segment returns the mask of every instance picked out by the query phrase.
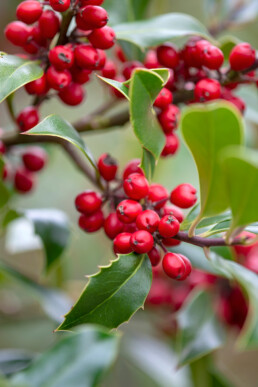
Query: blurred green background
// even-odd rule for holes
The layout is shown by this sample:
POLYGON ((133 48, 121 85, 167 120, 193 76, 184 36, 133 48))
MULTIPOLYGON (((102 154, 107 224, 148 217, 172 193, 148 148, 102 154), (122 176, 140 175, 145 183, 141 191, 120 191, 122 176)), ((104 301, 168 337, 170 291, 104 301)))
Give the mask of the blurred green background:
MULTIPOLYGON (((48 146, 50 156, 48 166, 39 176, 37 188, 33 194, 15 197, 14 204, 16 208, 57 208, 66 212, 71 222, 71 236, 69 246, 62 259, 62 274, 65 280, 64 287, 73 298, 77 298, 86 282, 84 275, 97 272, 97 265, 106 264, 113 256, 111 243, 102 232, 91 235, 84 234, 77 226, 78 215, 74 207, 74 199, 77 194, 91 186, 61 150, 56 146, 48 146)), ((38 304, 33 298, 29 291, 25 291, 21 286, 14 283, 0 287, 0 348, 25 348, 33 351, 40 352, 51 345, 56 339, 52 332, 55 326, 42 312, 38 304)), ((96 158, 104 152, 109 152, 119 160, 120 171, 131 158, 140 157, 141 150, 129 126, 119 129, 88 134, 83 137, 96 158)), ((148 12, 149 16, 170 12, 183 12, 194 16, 210 27, 221 21, 216 15, 216 9, 221 14, 242 1, 226 0, 222 1, 208 0, 152 0, 148 12)), ((256 367, 257 355, 233 353, 231 339, 227 347, 217 352, 217 361, 221 369, 226 372, 236 386, 257 386, 258 374, 256 367)), ((197 171, 190 155, 182 142, 180 152, 174 157, 160 161, 156 171, 154 180, 165 184, 169 190, 179 183, 188 182, 198 187, 197 171)), ((87 98, 79 108, 71 108, 63 105, 54 98, 41 109, 42 118, 53 112, 72 122, 93 111, 107 99, 106 88, 95 78, 86 88, 87 98)), ((5 258, 27 275, 46 284, 55 285, 60 268, 56 268, 48 278, 42 277, 43 251, 37 250, 28 253, 10 254, 4 252, 5 258)), ((221 35, 233 34, 242 40, 246 40, 258 48, 258 27, 254 8, 250 8, 249 13, 242 15, 234 29, 224 30, 221 35)), ((119 375, 125 371, 128 376, 126 386, 152 386, 151 382, 126 363, 115 369, 111 378, 110 386, 119 386, 119 375)), ((15 0, 0 1, 1 50, 16 54, 16 49, 7 45, 3 33, 5 25, 15 17, 15 9, 19 1, 15 0)), ((148 314, 140 311, 138 317, 134 318, 128 330, 149 330, 148 314)), ((17 113, 29 103, 29 98, 23 91, 19 91, 15 98, 15 107, 17 113)), ((0 107, 0 127, 12 129, 12 126, 3 103, 0 107)), ((256 137, 256 126, 248 121, 247 128, 247 138, 253 142, 256 137)), ((22 229, 16 238, 24 238, 22 229)), ((0 242, 1 251, 4 251, 3 242, 0 242)), ((245 1, 246 5, 258 2, 245 1)))

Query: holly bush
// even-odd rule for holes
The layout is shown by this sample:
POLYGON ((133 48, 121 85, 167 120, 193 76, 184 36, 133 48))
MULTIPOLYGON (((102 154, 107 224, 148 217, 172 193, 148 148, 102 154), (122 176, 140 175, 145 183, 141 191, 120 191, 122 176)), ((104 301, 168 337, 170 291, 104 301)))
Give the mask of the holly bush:
MULTIPOLYGON (((3 351, 0 360, 3 386, 53 387, 94 386, 99 384, 116 359, 128 358, 151 379, 147 385, 230 386, 229 382, 218 371, 211 354, 225 343, 232 333, 238 349, 249 350, 258 348, 258 162, 255 137, 250 128, 250 120, 257 125, 257 54, 252 44, 232 36, 220 37, 224 30, 248 21, 256 8, 252 3, 204 2, 210 19, 207 27, 194 17, 184 13, 164 13, 158 16, 155 1, 143 0, 122 2, 117 0, 29 0, 17 2, 16 19, 5 26, 5 37, 15 48, 12 55, 2 51, 0 58, 0 100, 9 114, 9 123, 0 130, 0 224, 3 249, 0 263, 1 287, 11 283, 15 293, 17 284, 40 303, 43 310, 55 324, 55 343, 39 356, 15 350, 3 351), (69 200, 78 216, 78 225, 72 227, 68 215, 58 208, 29 208, 31 192, 35 191, 43 168, 51 169, 53 186, 57 188, 60 202, 66 197, 66 188, 58 183, 60 173, 66 173, 69 186, 73 186, 75 172, 67 173, 61 164, 55 170, 53 152, 58 146, 85 179, 84 190, 69 200), (104 261, 97 253, 100 248, 88 249, 90 239, 85 236, 100 231, 104 232, 111 250, 105 254, 111 261, 88 278, 80 294, 71 292, 63 272, 66 254, 75 266, 77 258, 66 253, 72 232, 85 242, 83 254, 86 261, 94 250, 94 265, 104 261), (45 262, 39 279, 23 270, 24 262, 14 262, 10 253, 18 235, 25 244, 28 233, 34 234, 32 250, 40 246, 44 251, 45 262), (111 135, 113 129, 121 130, 121 137, 113 136, 99 156, 98 140, 91 141, 89 136, 111 135), (114 154, 119 149, 135 148, 134 156, 122 167, 114 154), (67 114, 57 114, 56 101, 66 106, 67 114), (75 121, 64 118, 75 115, 70 109, 81 105, 75 121), (198 171, 199 185, 192 184, 191 171, 198 171), (135 327, 127 340, 121 337, 121 332, 135 327), (19 197, 28 195, 26 206, 19 206, 19 197), (180 170, 172 168, 182 151, 180 170), (99 99, 94 88, 101 88, 103 97, 99 99), (134 321, 143 320, 143 333, 134 321), (159 182, 163 168, 165 185, 159 182), (96 109, 87 110, 88 100, 96 109), (152 334, 145 334, 151 325, 152 334), (126 137, 129 130, 133 137, 126 137)), ((102 235, 94 239, 99 245, 104 240, 102 235)), ((86 272, 80 271, 80 278, 83 283, 86 272)))

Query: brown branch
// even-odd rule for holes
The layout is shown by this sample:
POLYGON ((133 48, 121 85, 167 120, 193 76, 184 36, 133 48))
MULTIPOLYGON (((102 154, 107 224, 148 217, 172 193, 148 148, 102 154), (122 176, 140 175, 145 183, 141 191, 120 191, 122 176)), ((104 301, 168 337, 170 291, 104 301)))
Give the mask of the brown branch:
POLYGON ((239 237, 234 239, 232 243, 228 244, 226 242, 223 238, 205 238, 197 236, 191 237, 189 237, 187 233, 183 232, 180 232, 175 236, 172 238, 186 243, 187 243, 201 247, 208 247, 225 246, 229 246, 242 244, 247 241, 243 241, 243 238, 239 237))

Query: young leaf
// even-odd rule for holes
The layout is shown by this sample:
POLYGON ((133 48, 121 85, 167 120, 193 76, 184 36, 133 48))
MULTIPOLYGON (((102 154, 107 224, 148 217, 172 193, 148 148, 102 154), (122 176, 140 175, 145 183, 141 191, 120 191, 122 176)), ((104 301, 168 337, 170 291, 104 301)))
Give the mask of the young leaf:
POLYGON ((196 226, 202 218, 218 215, 224 211, 229 207, 229 202, 225 187, 225 176, 222 169, 219 157, 222 150, 231 145, 241 145, 243 138, 243 123, 240 115, 234 107, 229 103, 220 101, 211 103, 194 105, 186 109, 182 117, 181 124, 181 128, 184 139, 194 158, 198 171, 200 184, 201 204, 200 213, 192 225, 189 231, 189 235, 193 235, 196 226))
POLYGON ((84 142, 76 130, 72 126, 71 124, 59 116, 52 114, 44 119, 44 120, 34 127, 28 131, 23 133, 25 135, 30 135, 53 136, 58 137, 71 143, 81 150, 87 158, 91 164, 97 171, 97 167, 94 159, 89 149, 84 142))
POLYGON ((177 343, 179 351, 179 365, 185 365, 209 353, 223 345, 224 341, 224 334, 222 326, 216 318, 212 306, 210 295, 204 291, 200 291, 191 296, 190 297, 177 314, 177 321, 179 328, 179 333, 177 336, 177 343))
POLYGON ((0 82, 1 86, 0 93, 0 103, 5 99, 11 94, 26 84, 35 80, 39 78, 43 75, 43 70, 36 61, 30 61, 22 59, 17 56, 11 55, 7 55, 3 53, 0 53, 0 82))
POLYGON ((29 387, 58 387, 56 386, 69 387, 73 386, 80 387, 94 387, 98 385, 106 372, 112 365, 118 352, 119 336, 114 333, 109 333, 100 327, 89 326, 78 329, 75 333, 66 333, 62 339, 50 349, 37 358, 27 369, 12 378, 12 382, 14 386, 19 386, 23 384, 29 387))
POLYGON ((226 177, 226 188, 233 218, 230 229, 228 232, 228 238, 237 229, 252 223, 258 221, 258 202, 257 198, 258 192, 258 158, 256 152, 239 147, 234 148, 230 148, 223 153, 223 158, 222 167, 226 177))
POLYGON ((49 270, 54 263, 58 260, 67 246, 70 234, 70 230, 69 223, 67 216, 61 211, 53 209, 34 209, 30 210, 25 210, 25 217, 32 221, 34 226, 35 232, 41 239, 43 244, 46 256, 46 269, 49 270))
POLYGON ((114 80, 100 76, 98 74, 98 78, 102 80, 104 82, 113 87, 119 91, 129 100, 129 90, 125 83, 114 80))
POLYGON ((114 27, 118 41, 126 41, 135 44, 143 50, 149 47, 153 47, 168 41, 176 41, 176 39, 193 35, 201 36, 208 39, 212 39, 207 30, 198 20, 189 15, 178 13, 170 13, 145 20, 123 23, 114 27))
POLYGON ((143 306, 151 286, 152 272, 150 262, 146 255, 141 256, 134 254, 122 255, 111 263, 109 266, 101 267, 100 272, 90 277, 89 281, 79 299, 69 313, 65 316, 65 320, 58 328, 58 330, 69 330, 77 325, 89 323, 99 324, 111 329, 116 328, 125 321, 129 320, 136 311, 143 306))

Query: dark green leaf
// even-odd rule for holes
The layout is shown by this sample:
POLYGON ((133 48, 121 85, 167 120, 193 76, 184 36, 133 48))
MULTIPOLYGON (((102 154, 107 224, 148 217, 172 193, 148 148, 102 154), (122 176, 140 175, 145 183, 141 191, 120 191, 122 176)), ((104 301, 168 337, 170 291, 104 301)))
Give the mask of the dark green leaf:
POLYGON ((14 386, 24 383, 29 387, 76 387, 93 387, 97 386, 105 373, 112 365, 117 354, 119 341, 119 335, 112 333, 112 334, 99 327, 90 326, 81 328, 74 333, 66 333, 62 339, 49 350, 35 360, 29 368, 15 376, 12 380, 14 386))
POLYGON ((81 150, 90 162, 97 171, 97 167, 94 159, 89 149, 84 142, 76 130, 72 126, 70 123, 63 119, 59 116, 54 114, 47 117, 41 122, 37 125, 28 131, 23 133, 25 135, 30 135, 53 136, 58 137, 71 143, 81 150))
POLYGON ((224 334, 222 326, 216 318, 212 306, 210 295, 206 291, 194 293, 194 294, 188 302, 186 302, 177 314, 177 320, 179 328, 178 341, 177 339, 178 348, 180 352, 179 357, 179 365, 184 365, 193 361, 209 353, 223 345, 224 341, 224 334))
POLYGON ((173 40, 174 41, 179 38, 195 35, 204 37, 208 39, 212 39, 205 27, 196 19, 189 15, 178 13, 170 13, 164 15, 158 16, 151 19, 125 23, 118 25, 114 27, 118 40, 130 42, 136 45, 142 49, 155 46, 164 42, 173 40))
POLYGON ((74 327, 81 324, 90 323, 99 324, 111 329, 117 327, 124 322, 130 319, 133 314, 140 308, 142 308, 151 286, 152 272, 150 262, 147 256, 143 255, 129 254, 131 255, 123 255, 111 262, 109 266, 101 268, 100 272, 90 277, 89 281, 79 299, 70 312, 65 316, 65 320, 58 328, 58 330, 69 330, 74 327))
POLYGON ((125 83, 114 80, 107 78, 99 76, 97 77, 102 80, 104 82, 113 87, 119 91, 129 100, 129 90, 125 83))
POLYGON ((194 105, 186 109, 182 117, 181 124, 182 131, 185 141, 191 152, 197 166, 200 181, 201 207, 200 213, 192 225, 189 231, 189 235, 193 235, 195 227, 203 218, 217 215, 226 210, 229 206, 229 201, 225 187, 225 176, 220 163, 220 154, 222 150, 231 145, 238 145, 242 143, 243 139, 243 123, 239 112, 228 103, 220 101, 218 102, 194 105))
POLYGON ((20 88, 24 85, 39 78, 43 75, 43 70, 36 61, 30 61, 22 59, 17 56, 11 55, 5 55, 4 53, 0 53, 0 82, 1 86, 0 93, 0 103, 11 94, 15 91, 20 88))

